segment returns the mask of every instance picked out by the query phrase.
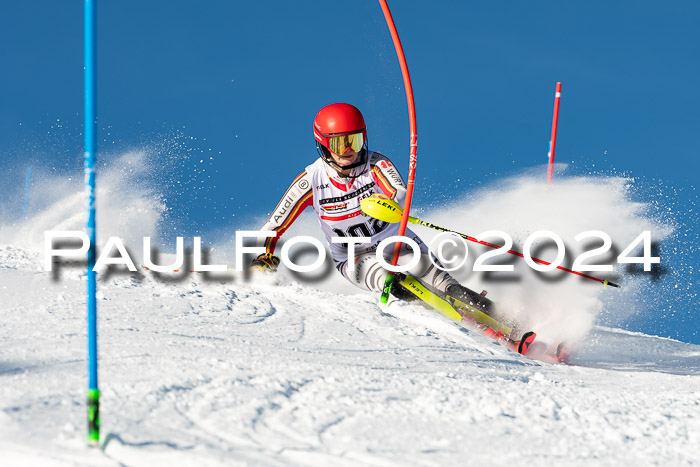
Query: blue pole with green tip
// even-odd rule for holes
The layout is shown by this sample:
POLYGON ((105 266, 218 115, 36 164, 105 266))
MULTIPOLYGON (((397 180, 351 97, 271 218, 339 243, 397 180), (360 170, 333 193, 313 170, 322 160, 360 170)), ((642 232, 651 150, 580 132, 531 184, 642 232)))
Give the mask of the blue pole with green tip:
POLYGON ((84 164, 87 217, 86 232, 90 242, 87 260, 87 303, 88 371, 89 378, 87 408, 88 412, 88 442, 95 445, 99 444, 99 430, 100 426, 99 409, 99 396, 97 368, 97 341, 96 290, 97 280, 94 268, 96 256, 95 213, 95 167, 97 146, 96 63, 96 0, 84 0, 84 138, 84 164))

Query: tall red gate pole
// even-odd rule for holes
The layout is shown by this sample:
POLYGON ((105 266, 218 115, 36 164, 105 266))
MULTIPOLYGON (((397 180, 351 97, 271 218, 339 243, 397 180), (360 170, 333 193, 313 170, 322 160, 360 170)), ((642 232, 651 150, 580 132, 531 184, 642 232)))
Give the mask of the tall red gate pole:
MULTIPOLYGON (((410 154, 406 196, 403 208, 403 214, 399 228, 398 236, 404 236, 408 221, 414 188, 417 160, 417 129, 415 107, 412 87, 408 67, 400 40, 388 5, 386 0, 379 0, 382 9, 392 37, 400 64, 406 92, 409 113, 410 133, 410 154)), ((392 284, 394 277, 394 273, 388 272, 381 297, 381 303, 387 303, 392 284)), ((398 241, 395 246, 391 264, 396 266, 402 244, 398 241)))
POLYGON ((561 93, 562 82, 557 82, 556 86, 555 99, 552 128, 550 142, 550 150, 548 156, 549 159, 547 183, 550 184, 551 182, 553 170, 553 166, 555 155, 556 142, 559 108, 561 93))

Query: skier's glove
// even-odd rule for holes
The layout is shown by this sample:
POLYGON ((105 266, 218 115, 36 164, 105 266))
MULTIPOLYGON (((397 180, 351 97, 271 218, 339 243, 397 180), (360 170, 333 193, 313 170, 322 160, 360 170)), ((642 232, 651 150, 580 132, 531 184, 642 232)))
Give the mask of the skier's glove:
POLYGON ((251 270, 263 271, 276 272, 277 268, 280 263, 280 258, 270 253, 266 253, 258 256, 251 264, 251 270))

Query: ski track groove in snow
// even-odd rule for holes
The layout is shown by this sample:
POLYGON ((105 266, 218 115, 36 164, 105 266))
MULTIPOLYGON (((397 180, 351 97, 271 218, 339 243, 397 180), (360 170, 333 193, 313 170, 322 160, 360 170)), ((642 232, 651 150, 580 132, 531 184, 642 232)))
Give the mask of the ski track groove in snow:
POLYGON ((689 465, 700 462, 700 374, 700 346, 609 328, 597 328, 569 366, 548 364, 523 358, 423 308, 399 302, 382 311, 371 296, 327 293, 305 285, 204 281, 192 276, 176 282, 116 275, 100 285, 99 308, 101 412, 105 451, 84 448, 86 384, 84 282, 78 272, 65 267, 58 282, 39 270, 40 259, 17 248, 0 247, 1 306, 0 349, 0 455, 12 465, 30 462, 51 465, 168 465, 352 465, 489 465, 514 462, 541 465, 689 465))

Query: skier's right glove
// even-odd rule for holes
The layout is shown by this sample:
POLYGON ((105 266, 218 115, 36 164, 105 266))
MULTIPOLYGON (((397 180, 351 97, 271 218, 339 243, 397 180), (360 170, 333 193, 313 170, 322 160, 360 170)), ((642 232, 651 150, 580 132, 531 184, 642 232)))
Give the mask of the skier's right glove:
POLYGON ((261 271, 266 272, 276 272, 277 268, 280 263, 280 258, 270 253, 265 253, 260 255, 255 259, 251 262, 251 270, 261 271))

